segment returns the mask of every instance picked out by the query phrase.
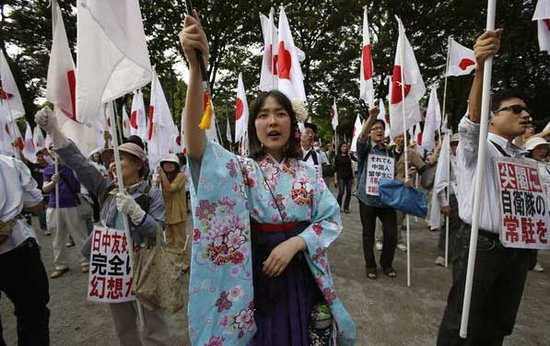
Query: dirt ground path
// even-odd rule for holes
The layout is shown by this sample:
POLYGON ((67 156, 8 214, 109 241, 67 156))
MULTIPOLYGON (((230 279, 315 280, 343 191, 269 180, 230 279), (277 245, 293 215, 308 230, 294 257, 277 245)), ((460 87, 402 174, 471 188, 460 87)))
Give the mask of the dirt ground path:
MULTIPOLYGON (((333 245, 330 251, 331 268, 334 276, 337 292, 356 323, 358 332, 358 345, 434 345, 438 328, 444 309, 450 281, 450 270, 434 265, 437 254, 437 232, 429 232, 423 222, 412 222, 411 240, 412 276, 412 287, 406 288, 406 253, 396 250, 395 265, 398 276, 395 280, 381 275, 377 281, 368 280, 365 275, 361 241, 361 229, 357 202, 353 200, 350 214, 343 214, 345 228, 341 236, 333 245)), ((50 281, 50 306, 51 311, 50 328, 52 345, 118 345, 107 305, 86 302, 87 276, 79 272, 74 247, 71 251, 73 258, 70 272, 58 279, 50 281)), ((539 252, 539 259, 548 269, 543 273, 529 272, 528 278, 513 334, 505 340, 505 345, 550 345, 550 285, 550 252, 539 252)), ((4 295, 0 300, 0 313, 4 328, 4 337, 8 345, 16 345, 16 325, 11 302, 4 295)), ((183 344, 186 326, 183 311, 171 318, 173 346, 183 344)), ((39 234, 39 240, 42 246, 42 257, 48 272, 52 270, 51 238, 39 234)))

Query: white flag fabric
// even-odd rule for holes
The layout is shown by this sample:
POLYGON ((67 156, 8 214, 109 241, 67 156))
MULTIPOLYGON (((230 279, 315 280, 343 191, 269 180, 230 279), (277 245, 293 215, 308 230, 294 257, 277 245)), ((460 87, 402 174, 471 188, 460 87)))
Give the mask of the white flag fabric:
POLYGON ((291 33, 289 23, 283 7, 281 7, 279 19, 279 33, 278 42, 279 42, 277 62, 278 89, 283 93, 291 100, 296 99, 305 103, 307 102, 305 92, 303 81, 303 74, 300 65, 298 56, 291 33))
POLYGON ((75 103, 76 91, 76 70, 69 46, 61 12, 58 3, 54 0, 52 3, 53 38, 48 69, 47 84, 47 100, 59 108, 61 112, 71 119, 76 121, 75 103))
POLYGON ((0 73, 1 83, 0 96, 4 104, 3 107, 4 114, 6 114, 8 119, 14 120, 24 116, 25 112, 22 102, 22 100, 13 76, 3 52, 0 50, 0 73))
POLYGON ((448 46, 449 54, 448 71, 447 76, 456 76, 467 75, 471 73, 476 67, 476 61, 475 54, 473 50, 469 49, 455 41, 453 38, 449 38, 448 46))
POLYGON ((390 96, 390 121, 391 127, 390 132, 391 138, 395 137, 422 120, 418 102, 425 93, 425 86, 411 45, 405 34, 405 30, 399 18, 397 18, 399 27, 399 35, 391 83, 390 96), (404 95, 402 95, 402 82, 404 85, 404 95), (403 118, 405 118, 405 128, 403 125, 403 118))
POLYGON ((446 114, 443 118, 441 128, 441 132, 443 133, 450 132, 450 127, 449 129, 447 116, 446 114))
POLYGON ((140 88, 134 94, 132 102, 131 115, 130 113, 131 134, 139 136, 145 144, 147 138, 147 131, 148 127, 144 104, 143 95, 140 88))
POLYGON ((169 154, 179 133, 171 115, 169 106, 167 102, 159 80, 155 70, 153 70, 153 75, 151 89, 151 95, 149 111, 148 151, 148 157, 152 168, 160 161, 162 156, 169 154))
POLYGON ((368 27, 367 6, 365 6, 364 9, 363 23, 362 40, 363 40, 361 56, 360 79, 360 98, 364 100, 369 106, 369 107, 373 107, 374 103, 373 71, 373 65, 370 38, 368 27))
POLYGON ((235 140, 236 142, 240 141, 247 129, 248 125, 249 115, 249 111, 244 84, 242 78, 242 73, 239 73, 237 89, 236 103, 235 122, 235 140))
POLYGON ((78 0, 77 5, 77 59, 76 98, 77 120, 92 125, 98 109, 102 102, 111 101, 147 84, 152 80, 152 70, 147 49, 141 14, 138 0, 122 0, 112 1, 90 0, 78 0))
POLYGON ((450 177, 450 137, 453 134, 447 133, 444 137, 436 169, 432 194, 430 217, 430 226, 432 230, 440 227, 440 214, 441 216, 439 200, 437 195, 447 187, 450 177))
POLYGON ((422 145, 425 149, 429 151, 435 148, 436 145, 435 140, 435 134, 438 130, 440 126, 441 122, 441 111, 439 102, 437 96, 437 87, 432 87, 430 94, 424 127, 422 138, 422 145))
POLYGON ((65 115, 58 107, 54 107, 54 114, 57 119, 58 125, 62 133, 64 133, 66 137, 72 140, 84 156, 88 157, 98 149, 102 147, 100 141, 100 130, 97 128, 90 127, 84 124, 74 121, 65 115))
POLYGON ((337 131, 336 130, 336 129, 339 123, 338 122, 338 113, 336 104, 336 100, 334 99, 332 108, 331 109, 331 123, 333 130, 337 131))
POLYGON ((359 115, 357 115, 354 125, 352 142, 351 145, 350 152, 356 152, 357 150, 357 144, 358 138, 360 134, 362 127, 362 122, 359 115))
POLYGON ((228 116, 226 119, 226 139, 228 143, 232 143, 233 142, 232 137, 231 128, 229 118, 228 116))
POLYGON ((550 54, 550 0, 539 0, 536 7, 533 19, 537 21, 539 46, 541 51, 546 51, 550 54))
POLYGON ((131 136, 131 126, 129 117, 127 113, 125 105, 123 105, 122 108, 122 125, 123 137, 127 138, 131 136))
POLYGON ((262 65, 260 81, 260 90, 265 91, 269 91, 277 88, 277 65, 278 43, 278 33, 274 21, 273 9, 272 8, 269 14, 269 18, 262 14, 260 16, 262 31, 264 42, 264 51, 262 61, 262 65))
POLYGON ((31 127, 28 122, 25 122, 26 126, 24 142, 24 147, 22 152, 24 157, 28 160, 33 163, 36 163, 36 155, 37 151, 35 146, 34 144, 32 131, 31 127))
POLYGON ((249 142, 248 131, 245 131, 245 132, 241 139, 238 143, 239 143, 239 147, 238 149, 239 155, 243 156, 244 157, 248 157, 249 153, 250 153, 249 142))
POLYGON ((544 127, 543 131, 547 131, 550 130, 550 120, 547 125, 544 127))
POLYGON ((379 103, 379 109, 380 111, 377 117, 377 119, 383 120, 385 124, 385 132, 384 137, 386 137, 390 136, 390 123, 388 122, 386 109, 385 108, 384 100, 380 98, 379 103))
POLYGON ((12 143, 11 135, 10 133, 8 124, 7 119, 0 116, 0 154, 3 154, 9 156, 14 155, 14 151, 11 143, 12 143))
POLYGON ((42 131, 39 126, 35 126, 33 130, 33 142, 37 151, 39 151, 47 147, 45 139, 43 135, 42 131))

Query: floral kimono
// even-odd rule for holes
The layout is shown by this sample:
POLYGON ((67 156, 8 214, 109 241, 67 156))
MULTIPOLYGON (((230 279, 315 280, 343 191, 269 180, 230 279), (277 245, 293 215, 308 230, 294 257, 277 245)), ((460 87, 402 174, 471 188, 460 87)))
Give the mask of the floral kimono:
POLYGON ((315 169, 303 162, 293 159, 285 159, 280 164, 268 155, 260 162, 234 155, 217 144, 207 141, 201 164, 189 159, 193 182, 191 189, 191 197, 194 226, 188 312, 190 337, 194 345, 246 345, 256 333, 254 314, 251 235, 250 219, 262 224, 280 224, 284 222, 309 221, 309 226, 299 234, 308 246, 304 253, 307 264, 322 295, 330 307, 334 320, 338 345, 354 345, 356 332, 354 323, 341 302, 336 296, 327 258, 327 248, 338 236, 342 229, 338 204, 315 169))

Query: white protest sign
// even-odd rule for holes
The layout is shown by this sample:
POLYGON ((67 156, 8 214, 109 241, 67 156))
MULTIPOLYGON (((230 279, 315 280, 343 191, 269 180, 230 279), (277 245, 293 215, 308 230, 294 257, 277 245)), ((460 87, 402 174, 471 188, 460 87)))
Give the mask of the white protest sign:
POLYGON ((125 231, 98 226, 95 226, 92 235, 91 253, 88 290, 88 300, 91 301, 107 303, 118 303, 136 300, 132 292, 132 286, 133 278, 129 252, 129 247, 131 243, 131 239, 125 231))
POLYGON ((395 162, 394 158, 386 156, 371 154, 369 153, 367 161, 366 191, 366 195, 378 196, 379 192, 378 188, 380 179, 385 178, 389 179, 393 179, 394 177, 395 162))
POLYGON ((495 159, 495 171, 501 215, 501 225, 500 240, 505 247, 516 248, 550 249, 550 244, 548 230, 550 226, 550 217, 548 207, 549 196, 545 194, 537 163, 538 162, 522 159, 500 157, 495 159))

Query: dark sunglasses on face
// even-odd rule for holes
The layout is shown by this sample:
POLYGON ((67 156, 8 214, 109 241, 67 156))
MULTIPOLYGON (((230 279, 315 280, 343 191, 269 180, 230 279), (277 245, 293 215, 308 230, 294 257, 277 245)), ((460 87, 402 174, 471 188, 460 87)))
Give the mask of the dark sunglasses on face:
POLYGON ((503 111, 509 110, 513 112, 513 114, 518 115, 522 113, 524 110, 527 114, 531 114, 531 112, 529 108, 519 105, 513 105, 509 106, 501 108, 495 112, 495 114, 500 112, 503 111))

